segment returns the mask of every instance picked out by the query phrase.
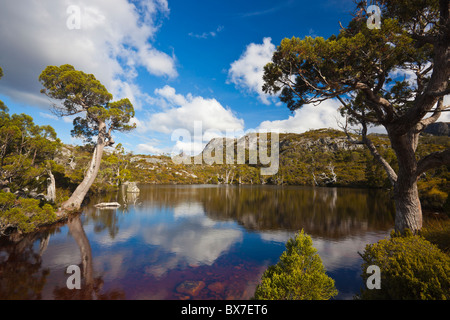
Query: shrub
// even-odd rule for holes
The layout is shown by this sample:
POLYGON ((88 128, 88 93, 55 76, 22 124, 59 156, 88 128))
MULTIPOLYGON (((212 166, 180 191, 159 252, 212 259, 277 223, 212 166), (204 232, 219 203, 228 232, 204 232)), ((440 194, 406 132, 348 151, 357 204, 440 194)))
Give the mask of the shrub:
POLYGON ((440 190, 435 186, 434 185, 431 189, 424 193, 423 197, 423 201, 425 205, 427 205, 432 208, 443 208, 446 202, 448 195, 447 193, 440 190))
POLYGON ((57 219, 54 209, 50 204, 44 204, 41 208, 39 200, 22 198, 16 199, 14 195, 10 193, 0 192, 0 234, 8 228, 15 228, 19 231, 25 233, 33 231, 39 226, 53 222, 57 219))
POLYGON ((362 268, 363 272, 362 277, 365 283, 370 274, 366 274, 367 267, 371 265, 375 265, 379 267, 381 272, 381 289, 363 289, 359 298, 366 299, 384 299, 401 300, 405 299, 414 300, 438 300, 450 298, 450 257, 439 249, 436 245, 432 244, 421 236, 413 235, 409 232, 403 236, 399 236, 392 234, 390 239, 383 239, 374 244, 367 245, 363 254, 361 255, 364 261, 362 268))
POLYGON ((286 244, 286 249, 282 254, 277 264, 269 267, 262 276, 261 283, 256 287, 254 298, 260 300, 326 300, 338 295, 334 285, 334 280, 327 276, 325 269, 320 258, 312 244, 312 239, 302 231, 293 239, 289 239, 286 244))

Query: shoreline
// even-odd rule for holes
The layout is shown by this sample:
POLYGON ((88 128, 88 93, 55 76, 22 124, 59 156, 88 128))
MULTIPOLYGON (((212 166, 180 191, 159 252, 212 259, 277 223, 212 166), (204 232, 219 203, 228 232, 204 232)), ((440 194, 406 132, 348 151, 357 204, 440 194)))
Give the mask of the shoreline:
MULTIPOLYGON (((44 230, 58 225, 59 224, 65 224, 66 221, 74 216, 81 215, 85 206, 89 205, 90 199, 87 199, 86 203, 78 210, 69 211, 60 209, 54 212, 57 218, 55 221, 38 225, 35 230, 27 232, 20 231, 15 228, 15 230, 7 234, 3 233, 10 227, 5 228, 5 230, 0 230, 0 239, 12 239, 12 241, 17 241, 29 235, 40 232, 44 230)), ((177 185, 182 186, 207 185, 216 186, 263 186, 286 187, 300 187, 323 188, 346 188, 359 189, 357 188, 366 189, 381 189, 390 190, 390 188, 375 187, 353 186, 342 185, 336 186, 322 186, 300 185, 290 185, 286 184, 282 185, 268 184, 167 184, 141 183, 144 185, 166 185, 173 186, 177 185)), ((422 216, 424 221, 433 219, 438 220, 445 220, 450 219, 449 214, 445 212, 443 208, 437 209, 422 207, 422 216)))

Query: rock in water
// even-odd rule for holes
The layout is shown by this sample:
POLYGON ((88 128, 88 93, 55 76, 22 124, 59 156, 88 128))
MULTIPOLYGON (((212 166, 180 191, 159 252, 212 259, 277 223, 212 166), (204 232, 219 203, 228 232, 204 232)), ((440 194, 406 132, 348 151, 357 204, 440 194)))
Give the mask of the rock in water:
POLYGON ((127 188, 127 192, 132 193, 139 193, 140 191, 135 182, 130 182, 129 184, 128 182, 127 188))
POLYGON ((119 203, 115 202, 102 202, 104 203, 99 203, 93 206, 100 208, 115 207, 120 207, 121 205, 119 203))
POLYGON ((183 282, 177 286, 176 291, 180 293, 183 293, 188 294, 194 297, 198 295, 201 290, 205 287, 205 282, 201 281, 185 281, 183 282))

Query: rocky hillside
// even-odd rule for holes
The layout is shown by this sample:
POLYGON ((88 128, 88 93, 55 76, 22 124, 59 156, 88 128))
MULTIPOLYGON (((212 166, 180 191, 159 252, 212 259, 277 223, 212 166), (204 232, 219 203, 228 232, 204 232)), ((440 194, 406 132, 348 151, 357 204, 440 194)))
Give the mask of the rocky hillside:
POLYGON ((438 122, 428 125, 424 132, 430 134, 440 136, 450 136, 450 123, 448 122, 438 122))
MULTIPOLYGON (((279 139, 272 145, 279 149, 279 167, 274 175, 261 175, 261 168, 270 166, 276 160, 271 153, 272 144, 271 135, 261 135, 253 133, 237 139, 215 138, 208 143, 201 154, 194 157, 189 157, 181 155, 172 159, 168 157, 142 156, 134 156, 132 160, 136 172, 135 177, 143 182, 158 183, 216 183, 239 184, 266 184, 335 185, 365 185, 368 181, 367 173, 374 171, 377 167, 366 149, 361 145, 356 145, 349 142, 344 133, 336 130, 323 129, 311 131, 301 134, 280 134, 279 139), (266 146, 267 150, 260 150, 260 146, 266 146)), ((388 153, 387 158, 392 157, 388 147, 388 138, 380 136, 373 137, 382 150, 388 153)), ((378 171, 372 175, 379 177, 377 183, 383 184, 383 174, 378 171)))
MULTIPOLYGON (((373 158, 368 150, 362 145, 351 144, 343 132, 330 129, 322 129, 309 131, 301 134, 281 134, 272 144, 272 136, 253 133, 237 139, 213 139, 207 144, 202 153, 194 157, 182 155, 172 158, 167 156, 134 155, 125 153, 121 146, 104 154, 100 171, 93 189, 94 192, 112 190, 122 183, 129 181, 157 184, 260 184, 371 187, 391 187, 383 169, 373 158), (264 175, 262 170, 271 166, 277 169, 274 174, 264 175), (271 149, 272 145, 279 149, 278 163, 271 149), (261 145, 267 148, 261 150, 261 145)), ((84 147, 65 146, 56 160, 55 175, 61 188, 65 190, 77 185, 82 179, 84 171, 91 157, 91 151, 88 146, 84 147)), ((447 166, 429 172, 420 179, 419 188, 431 207, 440 207, 446 202, 449 191, 450 170, 447 166)), ((423 135, 418 150, 419 156, 450 147, 450 138, 445 136, 423 135)), ((371 139, 394 169, 397 167, 395 154, 390 147, 389 140, 385 135, 372 135, 371 139)))

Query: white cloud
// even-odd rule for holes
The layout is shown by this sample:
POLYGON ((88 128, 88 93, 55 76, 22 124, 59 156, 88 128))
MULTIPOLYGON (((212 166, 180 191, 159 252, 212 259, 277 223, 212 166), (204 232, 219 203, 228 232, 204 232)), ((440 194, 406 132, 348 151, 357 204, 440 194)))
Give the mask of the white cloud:
POLYGON ((338 129, 337 120, 338 118, 344 124, 344 120, 337 111, 340 105, 339 101, 333 100, 327 100, 316 106, 310 104, 302 106, 302 108, 295 111, 293 116, 289 116, 288 119, 269 121, 265 121, 260 124, 259 129, 271 130, 272 129, 277 129, 281 132, 298 133, 302 133, 311 129, 332 128, 338 129))
POLYGON ((47 113, 41 112, 39 112, 39 114, 41 117, 56 121, 58 121, 59 118, 55 115, 47 113))
MULTIPOLYGON (((309 130, 325 128, 329 128, 340 129, 337 122, 345 123, 345 120, 338 111, 340 104, 337 100, 327 100, 316 106, 311 104, 305 105, 300 109, 294 111, 294 114, 286 119, 270 121, 263 121, 257 129, 268 130, 278 129, 280 132, 291 133, 302 133, 309 130)), ((386 134, 386 129, 382 126, 377 126, 368 128, 369 133, 379 133, 386 134)), ((450 121, 450 114, 444 111, 438 121, 446 122, 450 121)), ((448 103, 449 98, 446 97, 443 101, 448 103)))
MULTIPOLYGON (((180 106, 186 104, 187 100, 184 96, 180 94, 176 94, 176 92, 174 88, 167 85, 160 89, 155 89, 154 93, 162 98, 161 102, 168 102, 171 106, 176 105, 180 106)), ((192 97, 188 96, 188 99, 192 97)))
POLYGON ((206 32, 204 32, 200 34, 196 34, 192 32, 191 31, 188 35, 191 37, 197 38, 200 39, 206 39, 210 37, 216 37, 218 33, 222 31, 225 28, 222 26, 218 26, 214 31, 206 32))
POLYGON ((186 141, 176 141, 176 142, 172 149, 170 153, 174 156, 182 153, 189 156, 194 156, 199 154, 203 151, 206 144, 204 139, 201 140, 201 141, 193 139, 192 140, 186 141))
POLYGON ((134 1, 120 0, 99 0, 92 2, 84 0, 74 1, 42 1, 25 0, 17 2, 5 1, 0 12, 0 43, 2 43, 2 53, 0 57, 0 64, 6 74, 0 84, 0 88, 3 93, 20 102, 48 107, 49 103, 39 92, 41 87, 38 81, 39 74, 48 65, 72 64, 76 69, 95 75, 117 99, 127 97, 140 109, 139 101, 146 98, 138 86, 133 83, 137 75, 137 67, 143 67, 152 75, 172 78, 177 76, 174 57, 160 51, 151 44, 158 29, 158 18, 169 13, 167 0, 134 1), (72 4, 80 9, 79 29, 68 29, 67 22, 71 15, 66 10, 72 4))
POLYGON ((165 86, 164 88, 155 90, 155 92, 159 97, 164 99, 170 107, 159 113, 152 114, 149 119, 145 122, 144 127, 150 130, 168 134, 177 129, 185 129, 194 135, 194 126, 195 122, 201 122, 201 131, 214 130, 222 131, 231 130, 243 130, 244 126, 244 121, 237 118, 231 109, 223 107, 215 98, 206 98, 189 94, 185 96, 176 93, 175 89, 169 86, 165 86))
MULTIPOLYGON (((438 121, 443 122, 450 122, 450 112, 442 112, 440 118, 439 117, 438 121)), ((444 98, 444 105, 450 105, 450 95, 446 95, 444 98)))
POLYGON ((138 144, 137 147, 137 151, 141 153, 160 154, 164 153, 163 152, 163 150, 147 143, 142 143, 144 144, 138 144))
POLYGON ((276 48, 274 44, 271 43, 271 38, 267 37, 263 39, 263 44, 258 44, 252 43, 248 45, 245 51, 240 58, 232 63, 228 73, 229 78, 228 81, 235 84, 238 87, 249 91, 258 94, 258 98, 265 104, 269 104, 275 100, 269 95, 263 92, 262 88, 263 84, 263 79, 264 67, 267 63, 271 62, 272 56, 276 48))
MULTIPOLYGON (((148 114, 147 118, 142 117, 132 119, 137 125, 137 131, 141 134, 148 132, 155 132, 165 134, 171 134, 171 140, 173 143, 171 153, 177 154, 184 153, 195 155, 202 151, 205 145, 213 138, 243 132, 244 126, 244 120, 238 118, 230 108, 222 106, 220 102, 213 98, 206 98, 199 96, 194 96, 190 93, 185 95, 177 93, 174 88, 167 85, 154 91, 155 96, 149 98, 149 102, 161 108, 159 112, 148 114)), ((153 147, 140 145, 140 151, 154 152, 153 147)))

